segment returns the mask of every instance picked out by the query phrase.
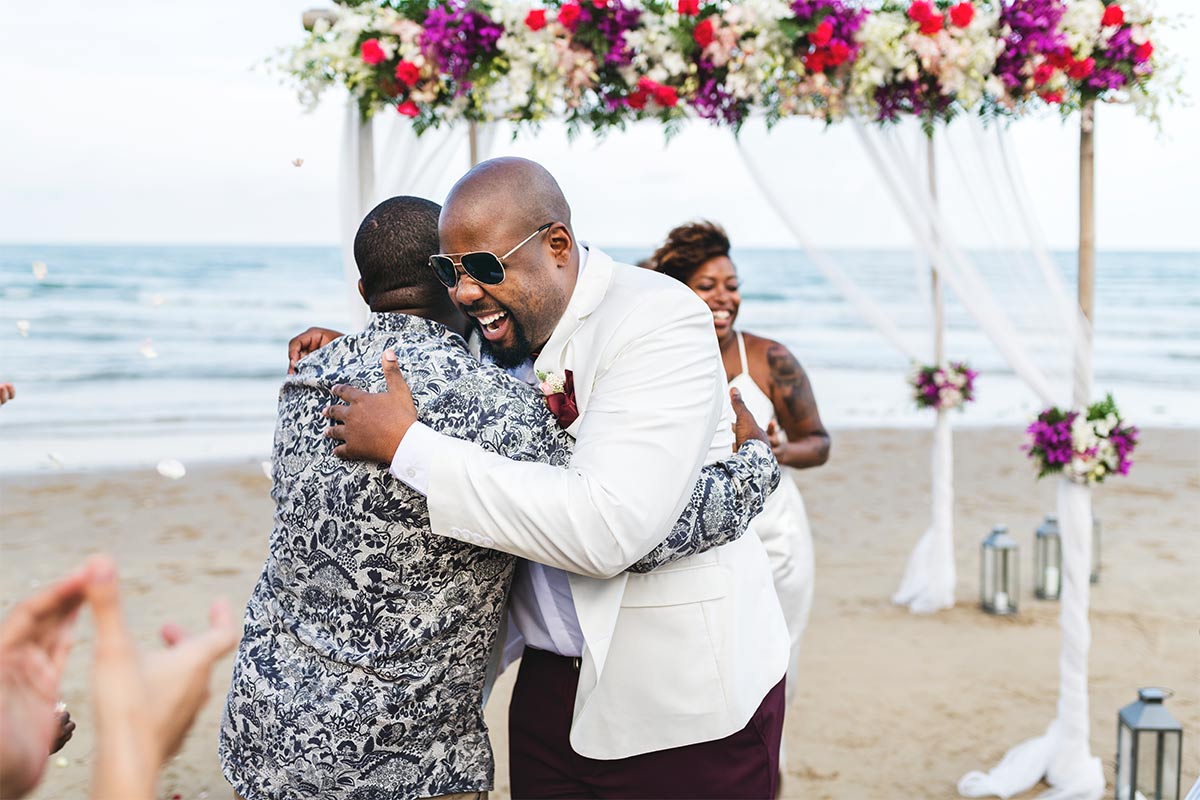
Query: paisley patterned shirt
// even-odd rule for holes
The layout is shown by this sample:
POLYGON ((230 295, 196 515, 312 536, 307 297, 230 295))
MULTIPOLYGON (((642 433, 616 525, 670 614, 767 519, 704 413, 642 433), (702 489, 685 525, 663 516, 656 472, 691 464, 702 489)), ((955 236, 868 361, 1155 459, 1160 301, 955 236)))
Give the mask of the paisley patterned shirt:
MULTIPOLYGON (((515 560, 509 555, 430 533, 425 498, 389 476, 385 466, 338 460, 324 434, 331 387, 342 382, 377 392, 387 388, 380 363, 383 350, 393 349, 408 383, 422 423, 510 458, 566 466, 573 441, 555 422, 538 390, 472 357, 463 339, 437 323, 401 314, 376 314, 364 333, 341 337, 303 360, 281 389, 275 441, 272 496, 277 507, 267 563, 250 597, 220 735, 219 750, 225 776, 246 800, 324 798, 354 800, 418 798, 491 789, 494 764, 482 711, 482 692, 488 658, 495 643, 515 560)), ((643 572, 739 537, 780 477, 767 445, 750 441, 727 461, 706 467, 688 505, 668 539, 632 568, 643 572)))

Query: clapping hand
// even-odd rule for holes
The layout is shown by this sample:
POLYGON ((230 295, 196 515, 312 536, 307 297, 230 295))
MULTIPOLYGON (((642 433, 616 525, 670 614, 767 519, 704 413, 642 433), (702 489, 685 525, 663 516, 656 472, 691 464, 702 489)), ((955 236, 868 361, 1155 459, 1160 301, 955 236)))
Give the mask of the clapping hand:
POLYGON ((211 607, 209 629, 190 637, 178 625, 168 624, 161 630, 167 649, 142 656, 132 638, 122 616, 115 564, 105 557, 96 557, 91 564, 93 577, 87 588, 87 599, 95 619, 96 643, 92 691, 98 743, 92 782, 93 799, 153 800, 158 773, 165 760, 177 750, 209 694, 210 674, 216 663, 237 644, 239 634, 227 604, 219 600, 211 607))
POLYGON ((49 754, 64 744, 74 723, 64 722, 56 708, 61 678, 71 646, 73 625, 83 602, 89 570, 81 568, 18 604, 0 625, 0 716, 0 798, 20 797, 35 786, 43 774, 49 754))

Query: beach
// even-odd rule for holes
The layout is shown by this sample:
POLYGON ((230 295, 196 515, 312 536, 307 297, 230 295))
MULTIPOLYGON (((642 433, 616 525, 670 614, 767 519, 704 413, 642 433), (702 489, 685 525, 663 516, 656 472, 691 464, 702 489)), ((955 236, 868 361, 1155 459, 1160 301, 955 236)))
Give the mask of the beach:
MULTIPOLYGON (((815 537, 817 590, 800 666, 800 685, 786 722, 787 773, 782 796, 798 798, 951 798, 963 772, 994 766, 1007 748, 1043 732, 1055 713, 1059 646, 1058 603, 1032 598, 1032 531, 1054 504, 1054 482, 1037 482, 1020 449, 1019 427, 960 429, 955 436, 957 607, 932 616, 915 616, 889 603, 909 552, 928 522, 928 430, 919 429, 837 429, 829 465, 800 475, 815 537), (1007 524, 1021 544, 1021 609, 1016 617, 988 617, 977 608, 979 543, 997 523, 1007 524)), ((191 467, 183 480, 171 481, 148 469, 0 476, 0 600, 4 608, 99 550, 114 554, 120 564, 127 616, 144 646, 153 646, 159 624, 171 619, 193 628, 203 625, 209 600, 222 594, 240 608, 259 573, 273 516, 268 481, 257 459, 191 467)), ((1135 699, 1138 686, 1164 686, 1176 691, 1167 706, 1184 727, 1184 789, 1200 774, 1200 544, 1200 429, 1147 429, 1130 477, 1110 481, 1093 492, 1096 515, 1103 523, 1103 571, 1091 594, 1091 751, 1102 760, 1112 787, 1117 710, 1135 699)), ((62 693, 79 727, 33 798, 77 798, 85 795, 93 747, 89 703, 90 622, 84 615, 62 693)), ((163 771, 160 797, 229 797, 216 757, 216 737, 231 659, 214 674, 211 698, 180 754, 163 771)), ((487 710, 498 765, 494 798, 507 799, 506 707, 515 669, 503 676, 487 710)))

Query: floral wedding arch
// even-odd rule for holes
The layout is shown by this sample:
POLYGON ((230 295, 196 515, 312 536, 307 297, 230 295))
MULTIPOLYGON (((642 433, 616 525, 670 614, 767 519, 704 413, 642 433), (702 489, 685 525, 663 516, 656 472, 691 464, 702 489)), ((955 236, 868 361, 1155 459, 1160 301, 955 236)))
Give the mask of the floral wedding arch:
MULTIPOLYGON (((952 228, 939 211, 934 186, 891 167, 868 130, 915 118, 931 142, 938 126, 968 115, 1001 122, 1048 109, 1080 116, 1080 301, 1063 312, 1076 319, 1073 408, 1085 408, 1091 396, 1091 317, 1094 256, 1092 140, 1095 102, 1130 103, 1153 121, 1159 102, 1173 91, 1155 42, 1155 20, 1141 0, 791 0, 571 0, 341 0, 332 11, 312 14, 307 39, 275 60, 297 85, 302 103, 313 107, 328 87, 344 86, 353 101, 346 136, 343 230, 352 233, 375 195, 371 118, 386 112, 412 121, 392 132, 406 147, 405 157, 383 167, 393 182, 407 183, 449 153, 448 140, 421 136, 432 129, 468 130, 473 163, 500 121, 519 129, 559 119, 572 131, 611 132, 636 121, 655 120, 669 136, 694 118, 738 132, 751 116, 764 118, 768 126, 796 117, 854 125, 932 268, 937 310, 943 281, 956 293, 1018 374, 1046 405, 1054 405, 1050 385, 1021 348, 1003 315, 990 306, 969 259, 952 245, 952 228)), ((1088 486, 1062 480, 1058 500, 1064 555, 1059 708, 1047 734, 1014 747, 993 772, 965 775, 958 788, 966 796, 1013 795, 1046 778, 1055 797, 1101 797, 1104 776, 1088 745, 1087 656, 1091 506, 1088 486)), ((919 612, 953 605, 951 449, 947 409, 937 408, 933 460, 933 523, 915 550, 896 600, 919 612)), ((822 262, 820 269, 895 344, 888 321, 841 272, 822 262)), ((940 343, 941 313, 936 314, 934 367, 950 366, 940 343)), ((771 192, 762 167, 743 149, 747 165, 766 193, 771 192)), ((347 269, 354 268, 347 241, 347 269)))

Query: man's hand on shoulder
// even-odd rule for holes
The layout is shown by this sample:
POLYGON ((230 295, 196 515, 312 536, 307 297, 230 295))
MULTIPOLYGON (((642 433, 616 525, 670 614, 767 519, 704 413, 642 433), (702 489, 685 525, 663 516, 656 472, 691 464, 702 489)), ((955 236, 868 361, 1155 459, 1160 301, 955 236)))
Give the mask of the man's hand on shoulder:
POLYGON ((351 460, 367 460, 386 465, 390 464, 401 441, 408 430, 417 420, 416 408, 409 389, 401 373, 394 352, 386 351, 383 356, 383 372, 389 389, 382 393, 372 393, 348 385, 336 385, 331 392, 346 404, 330 406, 323 415, 335 423, 326 430, 326 436, 344 443, 334 448, 334 454, 341 458, 351 460))
POLYGON ((288 349, 289 363, 288 374, 294 374, 297 363, 303 358, 343 335, 339 331, 317 327, 311 327, 290 340, 288 349))
POLYGON ((770 439, 767 433, 761 429, 742 399, 740 393, 737 389, 730 389, 730 398, 735 417, 733 428, 735 439, 733 451, 737 452, 746 441, 756 439, 770 445, 770 439))

